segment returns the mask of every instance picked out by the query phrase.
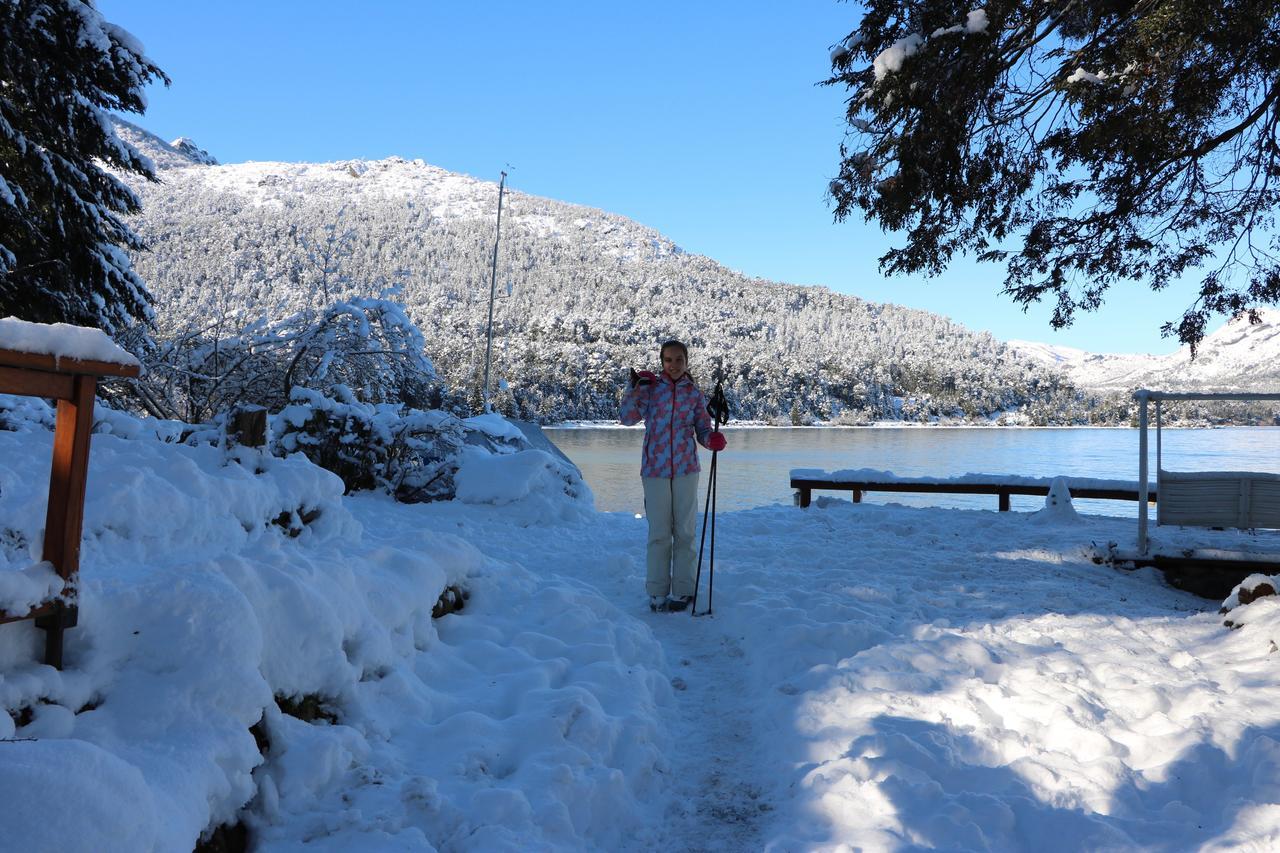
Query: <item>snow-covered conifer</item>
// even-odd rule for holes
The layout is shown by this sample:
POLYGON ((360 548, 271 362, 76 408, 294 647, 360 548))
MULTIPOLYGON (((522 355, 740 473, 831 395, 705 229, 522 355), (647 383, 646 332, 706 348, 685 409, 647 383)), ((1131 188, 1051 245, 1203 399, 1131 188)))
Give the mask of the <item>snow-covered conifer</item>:
POLYGON ((137 194, 106 167, 153 178, 151 162, 117 136, 107 111, 144 112, 144 86, 155 78, 169 82, 131 34, 105 20, 90 0, 6 0, 0 3, 0 314, 41 322, 63 321, 118 332, 131 320, 150 317, 150 297, 126 250, 139 250, 143 244, 120 215, 139 208, 137 194))

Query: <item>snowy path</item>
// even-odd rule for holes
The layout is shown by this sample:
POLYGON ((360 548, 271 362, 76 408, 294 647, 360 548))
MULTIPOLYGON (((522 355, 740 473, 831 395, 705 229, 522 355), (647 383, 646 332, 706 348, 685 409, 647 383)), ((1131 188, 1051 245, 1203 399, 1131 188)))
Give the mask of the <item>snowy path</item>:
MULTIPOLYGON (((643 589, 644 521, 616 513, 586 527, 526 528, 517 539, 504 530, 504 521, 469 538, 492 556, 519 563, 543 576, 561 575, 593 588, 624 613, 637 617, 661 644, 671 678, 674 701, 665 718, 669 741, 664 745, 670 798, 653 833, 634 843, 634 850, 740 851, 762 848, 761 828, 776 806, 767 798, 762 780, 772 773, 757 742, 747 658, 742 643, 717 616, 648 612, 643 589)), ((705 609, 705 579, 699 610, 705 609)), ((463 524, 477 524, 474 513, 463 524)))
POLYGON ((763 766, 751 709, 745 655, 741 643, 722 629, 713 616, 692 618, 687 614, 652 614, 648 621, 663 645, 673 675, 672 684, 676 691, 676 712, 670 722, 673 748, 670 753, 673 799, 661 842, 652 849, 729 851, 761 849, 761 823, 775 807, 765 796, 759 780, 768 770, 763 766))

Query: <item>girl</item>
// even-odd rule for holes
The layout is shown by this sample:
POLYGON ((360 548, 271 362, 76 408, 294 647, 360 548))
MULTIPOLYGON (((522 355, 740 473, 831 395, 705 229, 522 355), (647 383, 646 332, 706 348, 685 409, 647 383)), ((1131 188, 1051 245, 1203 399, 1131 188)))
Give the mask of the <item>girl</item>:
POLYGON ((722 433, 713 432, 704 397, 687 371, 688 349, 681 341, 669 340, 660 347, 661 375, 646 371, 632 374, 632 387, 621 403, 621 424, 630 425, 645 421, 641 471, 646 515, 649 526, 646 587, 652 611, 680 611, 686 609, 694 594, 696 555, 694 541, 698 473, 700 469, 694 440, 713 451, 723 450, 726 443, 722 433))

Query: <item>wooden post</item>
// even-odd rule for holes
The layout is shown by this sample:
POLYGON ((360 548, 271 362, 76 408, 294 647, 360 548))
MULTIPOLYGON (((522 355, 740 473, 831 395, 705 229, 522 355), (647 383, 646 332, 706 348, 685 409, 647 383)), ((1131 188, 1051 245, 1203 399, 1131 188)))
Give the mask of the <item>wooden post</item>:
POLYGON ((266 408, 255 406, 232 409, 229 415, 226 432, 229 439, 240 446, 260 448, 266 445, 267 417, 266 408))
MULTIPOLYGON (((78 584, 79 559, 94 401, 97 383, 96 376, 80 374, 74 377, 71 398, 58 400, 46 518, 43 559, 51 563, 64 582, 63 597, 74 601, 78 584)), ((37 624, 46 631, 46 663, 61 669, 62 634, 65 628, 76 625, 78 613, 76 604, 55 603, 54 612, 38 620, 37 624)))
POLYGON ((1003 490, 1001 490, 998 495, 998 510, 1001 512, 1006 512, 1010 511, 1010 492, 1003 490))
POLYGON ((72 578, 78 569, 80 543, 94 400, 96 377, 81 374, 75 377, 72 398, 58 401, 44 544, 43 558, 57 566, 64 579, 72 578))

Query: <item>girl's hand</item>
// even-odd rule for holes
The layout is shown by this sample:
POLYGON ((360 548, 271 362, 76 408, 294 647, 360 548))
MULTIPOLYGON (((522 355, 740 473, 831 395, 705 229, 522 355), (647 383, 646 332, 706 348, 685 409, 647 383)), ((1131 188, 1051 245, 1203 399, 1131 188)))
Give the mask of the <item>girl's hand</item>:
POLYGON ((658 377, 651 371, 645 370, 637 372, 633 368, 631 371, 631 383, 632 387, 642 384, 651 384, 656 382, 658 377))
POLYGON ((707 443, 707 447, 714 452, 718 452, 724 450, 727 443, 724 434, 719 432, 713 432, 708 436, 707 443))

